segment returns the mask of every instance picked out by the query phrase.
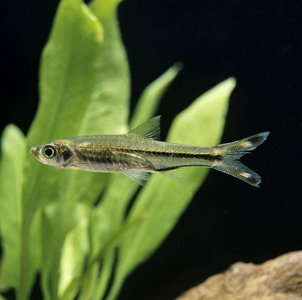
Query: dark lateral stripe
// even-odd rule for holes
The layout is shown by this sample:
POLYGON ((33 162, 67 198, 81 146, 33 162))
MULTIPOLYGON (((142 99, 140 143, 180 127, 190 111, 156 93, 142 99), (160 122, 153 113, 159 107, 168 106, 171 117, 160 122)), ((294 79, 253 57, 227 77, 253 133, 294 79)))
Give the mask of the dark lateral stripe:
POLYGON ((176 166, 164 168, 156 169, 157 172, 164 172, 173 170, 185 167, 202 167, 202 165, 178 165, 180 166, 176 166))
MULTIPOLYGON (((122 153, 130 153, 141 155, 159 156, 163 157, 184 158, 189 158, 202 159, 210 161, 220 161, 223 159, 223 155, 219 155, 196 153, 173 152, 165 151, 161 151, 141 149, 118 149, 122 153)), ((80 160, 85 162, 89 161, 91 163, 106 163, 110 162, 113 163, 117 163, 115 160, 115 155, 112 155, 111 149, 98 154, 88 151, 84 153, 81 151, 76 150, 76 153, 80 160)))
POLYGON ((158 169, 156 169, 156 171, 161 172, 163 172, 173 170, 178 169, 182 167, 185 167, 183 166, 173 166, 175 167, 170 167, 158 169))
POLYGON ((205 154, 193 153, 179 153, 175 152, 159 151, 145 150, 133 149, 133 152, 144 153, 144 154, 162 156, 167 157, 184 158, 191 158, 204 159, 210 161, 216 161, 218 160, 220 161, 224 158, 220 155, 205 154))

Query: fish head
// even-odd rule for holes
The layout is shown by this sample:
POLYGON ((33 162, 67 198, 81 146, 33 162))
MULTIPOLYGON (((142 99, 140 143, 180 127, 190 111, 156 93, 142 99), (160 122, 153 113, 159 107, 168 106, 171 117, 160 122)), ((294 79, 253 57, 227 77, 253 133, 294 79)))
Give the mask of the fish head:
POLYGON ((35 146, 31 148, 30 153, 39 161, 44 164, 55 167, 60 168, 65 168, 72 159, 73 157, 73 152, 71 149, 71 145, 69 145, 68 141, 64 140, 57 140, 46 144, 35 146))

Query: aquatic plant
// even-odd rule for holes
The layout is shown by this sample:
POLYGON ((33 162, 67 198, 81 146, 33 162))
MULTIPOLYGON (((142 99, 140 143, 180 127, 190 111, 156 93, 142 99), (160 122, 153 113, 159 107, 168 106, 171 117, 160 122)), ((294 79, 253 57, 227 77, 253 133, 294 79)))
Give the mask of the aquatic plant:
MULTIPOLYGON (((116 15, 119 0, 93 0, 88 7, 80 0, 62 0, 59 5, 49 39, 42 53, 40 73, 40 101, 37 113, 26 138, 15 125, 8 125, 3 132, 1 142, 0 191, 0 224, 3 252, 0 269, 0 288, 2 292, 12 288, 16 290, 17 299, 28 299, 36 277, 39 272, 44 299, 74 299, 77 294, 79 299, 116 299, 126 277, 140 264, 151 256, 169 233, 205 178, 208 171, 203 168, 189 168, 185 174, 186 184, 181 184, 161 175, 154 175, 145 187, 140 189, 138 185, 121 174, 105 174, 56 169, 41 164, 30 155, 29 151, 32 146, 53 140, 72 136, 98 134, 119 134, 128 132, 130 81, 127 57, 120 37, 116 15), (116 265, 112 284, 108 288, 108 282, 116 265), (135 199, 126 215, 129 204, 135 194, 135 199)), ((231 78, 218 85, 200 97, 174 119, 168 135, 167 141, 207 146, 218 144, 223 131, 229 96, 236 82, 231 78)), ((180 70, 177 63, 146 88, 139 99, 130 122, 131 128, 153 116, 156 112, 161 96, 180 70)))

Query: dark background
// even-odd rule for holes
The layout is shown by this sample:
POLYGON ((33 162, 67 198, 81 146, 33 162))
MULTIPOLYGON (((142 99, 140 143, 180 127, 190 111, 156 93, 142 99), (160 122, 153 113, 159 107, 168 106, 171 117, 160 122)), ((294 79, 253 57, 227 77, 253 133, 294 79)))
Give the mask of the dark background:
MULTIPOLYGON (((140 267, 127 279, 119 299, 172 299, 187 289, 203 281, 211 275, 223 271, 237 261, 260 263, 284 253, 302 248, 301 196, 302 192, 301 184, 302 112, 301 108, 302 30, 301 8, 296 1, 275 0, 231 1, 163 0, 159 1, 125 0, 120 7, 119 13, 122 35, 129 57, 132 76, 132 107, 143 88, 177 61, 183 62, 185 67, 165 96, 159 110, 162 117, 164 138, 175 115, 186 107, 202 93, 232 75, 237 78, 237 86, 231 98, 223 142, 232 141, 256 133, 269 130, 271 134, 265 144, 244 160, 250 167, 260 173, 264 180, 259 190, 227 175, 212 171, 170 235, 152 258, 140 267)), ((47 39, 58 1, 44 0, 0 0, 1 44, 0 52, 1 70, 1 88, 0 131, 8 123, 15 123, 26 133, 35 114, 38 101, 38 73, 40 52, 47 39)))

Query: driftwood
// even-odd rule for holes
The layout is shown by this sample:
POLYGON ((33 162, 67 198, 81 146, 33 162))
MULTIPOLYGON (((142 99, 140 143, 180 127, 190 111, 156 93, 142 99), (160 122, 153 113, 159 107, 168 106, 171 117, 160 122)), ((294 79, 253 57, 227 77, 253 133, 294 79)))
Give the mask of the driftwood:
POLYGON ((256 265, 252 263, 246 263, 238 262, 233 265, 223 273, 215 275, 209 278, 201 284, 192 288, 177 298, 176 300, 265 300, 302 300, 302 251, 288 253, 268 261, 260 265, 256 265))

